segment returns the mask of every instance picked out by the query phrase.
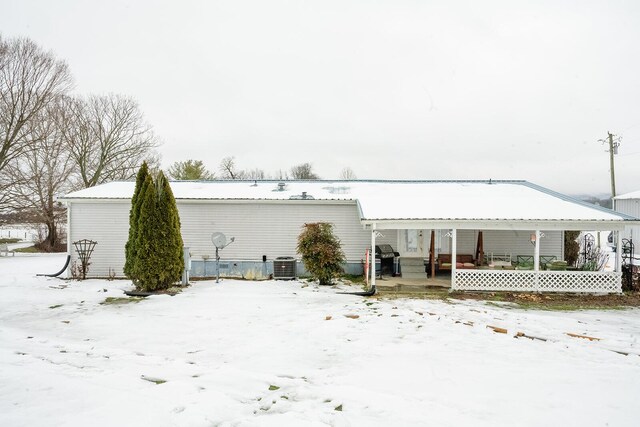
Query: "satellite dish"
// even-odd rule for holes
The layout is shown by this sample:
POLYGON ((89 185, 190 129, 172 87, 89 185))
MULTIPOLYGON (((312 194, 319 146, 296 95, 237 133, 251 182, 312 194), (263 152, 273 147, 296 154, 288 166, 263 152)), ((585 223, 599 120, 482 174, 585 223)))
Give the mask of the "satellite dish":
POLYGON ((216 264, 217 268, 216 281, 217 284, 219 282, 220 270, 219 262, 220 260, 219 251, 225 248, 229 244, 234 242, 236 238, 231 237, 228 243, 225 234, 218 232, 214 232, 211 236, 211 240, 216 249, 215 248, 216 256, 216 264))
POLYGON ((211 240, 213 244, 216 248, 223 248, 226 246, 227 242, 225 234, 220 232, 213 232, 211 236, 211 240))

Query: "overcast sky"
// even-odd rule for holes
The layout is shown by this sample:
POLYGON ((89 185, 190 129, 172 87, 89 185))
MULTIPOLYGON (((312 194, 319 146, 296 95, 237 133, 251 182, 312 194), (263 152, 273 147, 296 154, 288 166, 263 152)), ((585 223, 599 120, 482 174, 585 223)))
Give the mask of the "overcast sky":
POLYGON ((0 0, 0 30, 4 37, 27 36, 68 62, 75 78, 77 94, 118 92, 135 98, 162 141, 163 165, 190 158, 203 160, 209 169, 216 170, 222 157, 235 156, 239 168, 261 168, 270 173, 308 160, 322 178, 338 178, 342 167, 350 166, 359 178, 412 179, 524 179, 567 193, 608 193, 610 188, 608 155, 600 142, 609 131, 623 137, 616 165, 618 194, 640 189, 640 1, 429 1, 423 0, 339 1, 162 1, 0 0))

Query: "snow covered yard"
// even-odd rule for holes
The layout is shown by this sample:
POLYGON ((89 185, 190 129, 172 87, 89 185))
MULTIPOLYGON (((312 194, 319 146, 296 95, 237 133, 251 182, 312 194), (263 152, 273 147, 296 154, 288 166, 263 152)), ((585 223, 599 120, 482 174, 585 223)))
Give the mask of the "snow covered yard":
POLYGON ((637 398, 640 393, 640 311, 636 309, 595 312, 554 312, 526 311, 507 305, 500 307, 475 301, 447 302, 415 299, 372 299, 336 294, 340 289, 317 287, 300 282, 197 282, 177 296, 155 296, 137 302, 102 304, 108 298, 122 298, 127 281, 88 280, 83 283, 35 276, 35 272, 56 272, 64 263, 64 255, 18 256, 0 259, 0 425, 131 426, 138 425, 171 426, 333 425, 337 426, 484 425, 637 425, 640 414, 637 398), (513 338, 517 331, 548 340, 513 338), (570 337, 566 333, 597 337, 599 341, 570 337), (507 329, 508 334, 496 333, 486 325, 507 329))

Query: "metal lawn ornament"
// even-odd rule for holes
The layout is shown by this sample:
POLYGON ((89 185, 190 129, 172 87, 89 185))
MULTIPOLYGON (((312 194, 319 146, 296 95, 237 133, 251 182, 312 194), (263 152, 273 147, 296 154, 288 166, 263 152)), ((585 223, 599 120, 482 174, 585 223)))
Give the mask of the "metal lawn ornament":
POLYGON ((231 237, 228 243, 226 237, 222 232, 214 232, 211 236, 211 240, 216 250, 215 256, 216 260, 216 283, 219 283, 220 274, 220 270, 219 259, 220 261, 219 250, 223 249, 227 246, 235 241, 235 237, 231 237))
POLYGON ((90 258, 95 246, 97 242, 87 239, 83 239, 72 243, 76 247, 76 251, 81 262, 81 268, 82 280, 84 280, 90 264, 90 258))
POLYGON ((585 233, 583 238, 582 251, 580 254, 582 259, 582 264, 586 264, 593 256, 595 249, 595 239, 593 235, 589 233, 585 233))

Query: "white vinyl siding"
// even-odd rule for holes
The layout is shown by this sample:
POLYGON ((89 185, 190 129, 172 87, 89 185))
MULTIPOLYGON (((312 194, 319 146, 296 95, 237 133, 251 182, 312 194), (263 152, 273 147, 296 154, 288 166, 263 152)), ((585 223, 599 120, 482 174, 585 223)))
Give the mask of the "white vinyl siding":
MULTIPOLYGON (((492 253, 499 255, 511 254, 513 261, 516 260, 517 255, 534 255, 534 247, 530 241, 530 235, 535 231, 517 230, 483 230, 483 244, 484 252, 487 256, 492 253)), ((559 260, 564 258, 563 253, 563 231, 543 231, 544 236, 541 240, 540 254, 546 256, 556 256, 559 260)), ((470 254, 475 255, 478 234, 478 230, 457 230, 457 252, 460 254, 470 254)), ((450 238, 444 236, 445 231, 443 229, 442 246, 441 253, 450 253, 450 238)))
POLYGON ((84 239, 92 240, 98 242, 90 259, 88 277, 108 277, 111 271, 117 277, 122 277, 125 258, 124 250, 128 235, 130 201, 110 201, 108 202, 76 202, 69 205, 71 222, 68 226, 68 239, 70 243, 71 264, 79 263, 75 249, 72 242, 84 239))
MULTIPOLYGON (((264 254, 270 260, 280 256, 290 256, 297 257, 296 246, 298 237, 305 223, 320 222, 328 222, 333 224, 335 233, 340 240, 345 254, 348 261, 360 261, 364 256, 366 248, 370 246, 370 233, 362 228, 355 203, 329 204, 325 202, 298 201, 287 203, 258 202, 244 203, 191 203, 183 201, 178 202, 182 224, 183 238, 195 260, 205 255, 215 257, 215 249, 211 243, 210 236, 212 232, 223 232, 228 238, 235 237, 235 241, 222 251, 222 256, 227 259, 260 260, 264 254)), ((395 230, 385 231, 385 237, 376 240, 381 243, 389 243, 395 247, 397 238, 395 230)))
MULTIPOLYGON (((399 251, 398 244, 398 233, 403 231, 393 230, 382 230, 381 232, 382 236, 376 238, 376 245, 383 244, 387 244, 391 245, 395 252, 399 251)), ((371 238, 369 232, 366 232, 366 238, 368 242, 366 248, 370 247, 370 240, 371 238)), ((362 226, 359 227, 362 229, 362 226)))
MULTIPOLYGON (((274 202, 194 202, 177 200, 177 204, 180 214, 182 235, 185 246, 189 247, 193 259, 200 259, 204 256, 215 257, 215 249, 210 239, 212 232, 224 232, 228 238, 235 237, 235 241, 219 253, 223 259, 249 260, 261 260, 264 254, 269 261, 280 256, 298 257, 296 252, 297 238, 306 222, 331 222, 349 262, 358 262, 364 258, 365 251, 370 245, 371 233, 363 229, 355 202, 333 204, 319 201, 274 202)), ((88 238, 97 242, 89 270, 90 277, 107 277, 112 272, 118 277, 123 277, 124 249, 128 235, 130 202, 124 200, 103 202, 74 202, 70 204, 70 242, 88 238)), ((390 243, 395 249, 397 242, 397 232, 393 230, 384 230, 384 237, 377 239, 377 243, 390 243)), ((72 262, 78 261, 75 251, 71 246, 72 262)))
MULTIPOLYGON (((640 218, 640 199, 615 199, 615 211, 632 216, 636 218, 640 218)), ((636 247, 638 247, 638 242, 640 242, 640 226, 633 226, 629 227, 625 227, 623 234, 623 238, 633 238, 636 247)))
MULTIPOLYGON (((364 258, 365 251, 370 245, 371 233, 363 229, 355 202, 301 201, 256 201, 242 202, 177 200, 184 244, 189 247, 194 260, 207 256, 213 260, 215 251, 210 239, 212 232, 222 232, 236 240, 221 252, 221 258, 229 260, 261 260, 264 254, 270 261, 279 256, 299 257, 296 252, 297 237, 305 223, 322 221, 332 223, 349 262, 358 262, 364 258)), ((106 277, 112 274, 122 278, 124 262, 124 249, 128 235, 130 200, 111 200, 107 201, 78 201, 70 203, 69 242, 87 238, 97 242, 89 270, 90 277, 106 277)), ((506 231, 486 230, 484 234, 484 252, 502 255, 509 252, 515 261, 516 255, 533 255, 533 245, 529 242, 530 231, 506 231)), ((546 231, 541 241, 541 255, 555 255, 560 260, 563 256, 563 231, 546 231)), ((458 254, 475 254, 478 230, 458 230, 458 254)), ((401 251, 403 230, 381 230, 383 236, 376 239, 377 244, 388 243, 397 251, 401 251)), ((450 238, 445 236, 446 230, 436 230, 436 250, 440 253, 450 253, 450 238)), ((430 230, 423 230, 423 256, 428 257, 430 230)), ((72 262, 78 262, 75 250, 71 246, 72 262)))
MULTIPOLYGON (((497 255, 511 254, 513 262, 517 255, 534 255, 534 246, 530 240, 530 235, 536 231, 513 231, 509 230, 493 231, 488 230, 483 233, 484 250, 485 254, 495 253, 497 255)), ((542 231, 544 234, 540 241, 540 256, 555 256, 559 261, 564 259, 563 249, 564 245, 563 238, 563 231, 542 231)))

